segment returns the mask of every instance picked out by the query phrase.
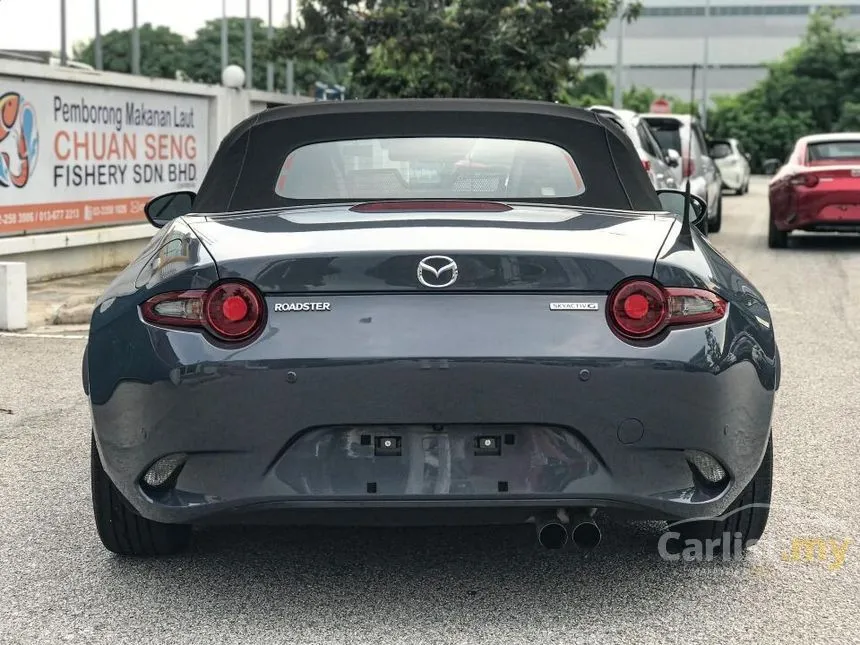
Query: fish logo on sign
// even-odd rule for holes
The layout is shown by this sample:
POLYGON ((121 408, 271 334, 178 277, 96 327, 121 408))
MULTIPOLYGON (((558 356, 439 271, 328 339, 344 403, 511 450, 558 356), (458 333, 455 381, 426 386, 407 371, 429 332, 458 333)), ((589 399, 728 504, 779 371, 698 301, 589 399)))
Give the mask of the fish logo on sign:
POLYGON ((10 187, 21 188, 26 186, 35 168, 39 150, 39 139, 35 108, 19 94, 12 91, 0 95, 0 188, 10 187))

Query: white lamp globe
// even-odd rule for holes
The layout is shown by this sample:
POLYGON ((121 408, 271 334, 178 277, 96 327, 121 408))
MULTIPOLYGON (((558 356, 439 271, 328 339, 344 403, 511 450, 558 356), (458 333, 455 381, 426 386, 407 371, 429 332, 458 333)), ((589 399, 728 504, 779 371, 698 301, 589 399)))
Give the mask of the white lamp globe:
POLYGON ((244 85, 246 77, 243 68, 237 65, 229 65, 222 70, 222 84, 226 87, 238 89, 244 85))

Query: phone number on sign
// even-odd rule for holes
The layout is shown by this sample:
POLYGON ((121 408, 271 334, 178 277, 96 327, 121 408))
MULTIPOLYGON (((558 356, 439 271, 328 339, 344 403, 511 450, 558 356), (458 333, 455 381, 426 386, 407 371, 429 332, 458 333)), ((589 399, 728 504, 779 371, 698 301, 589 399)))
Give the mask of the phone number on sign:
POLYGON ((7 213, 0 215, 0 225, 14 225, 29 224, 41 222, 50 222, 80 219, 80 209, 74 208, 68 209, 61 209, 30 211, 23 211, 15 213, 7 213))

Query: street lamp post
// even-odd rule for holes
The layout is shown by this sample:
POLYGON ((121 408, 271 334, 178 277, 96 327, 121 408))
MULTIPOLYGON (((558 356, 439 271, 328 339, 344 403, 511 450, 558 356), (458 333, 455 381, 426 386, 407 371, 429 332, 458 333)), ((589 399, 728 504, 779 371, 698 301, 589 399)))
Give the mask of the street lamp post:
POLYGON ((222 12, 221 35, 221 59, 222 63, 221 67, 222 71, 227 68, 229 64, 228 41, 227 16, 226 7, 226 0, 222 0, 222 12))
POLYGON ((100 19, 100 0, 95 0, 94 6, 95 14, 95 36, 94 49, 95 67, 99 70, 103 70, 103 54, 100 19))
POLYGON ((63 66, 67 65, 67 51, 66 53, 67 45, 66 22, 66 0, 60 0, 60 13, 61 31, 60 35, 61 39, 60 58, 60 64, 63 66))
POLYGON ((270 93, 274 91, 274 65, 272 61, 272 57, 271 50, 274 32, 273 31, 272 4, 272 0, 269 0, 268 5, 268 23, 267 36, 269 47, 269 53, 267 65, 267 89, 270 93))
POLYGON ((138 13, 137 0, 132 0, 132 18, 133 22, 132 33, 132 73, 136 75, 140 75, 140 35, 138 25, 138 13))
POLYGON ((622 0, 619 7, 616 56, 615 77, 613 96, 613 107, 619 109, 623 107, 623 44, 625 32, 625 22, 624 18, 625 4, 622 0))
MULTIPOLYGON (((287 60, 286 67, 286 93, 290 95, 294 94, 294 60, 291 58, 287 60)), ((288 0, 287 23, 288 27, 293 27, 293 0, 288 0)))
POLYGON ((708 107, 709 101, 708 78, 710 65, 709 60, 710 55, 709 48, 710 34, 711 0, 705 0, 704 41, 704 49, 702 77, 702 128, 707 131, 708 107))
POLYGON ((250 89, 253 88, 252 50, 251 10, 251 4, 250 0, 246 0, 245 35, 245 61, 246 83, 246 88, 250 89))

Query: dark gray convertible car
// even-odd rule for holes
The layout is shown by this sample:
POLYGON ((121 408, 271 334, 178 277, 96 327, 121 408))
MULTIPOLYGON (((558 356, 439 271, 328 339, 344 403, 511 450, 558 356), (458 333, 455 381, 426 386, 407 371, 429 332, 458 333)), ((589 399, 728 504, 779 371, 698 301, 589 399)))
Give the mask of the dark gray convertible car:
POLYGON ((655 192, 631 143, 614 124, 589 111, 535 102, 468 100, 402 100, 323 103, 271 109, 242 122, 223 141, 197 194, 184 192, 158 196, 147 205, 147 217, 161 230, 97 301, 83 363, 83 383, 93 415, 92 488, 96 527, 106 548, 119 554, 160 555, 186 547, 195 525, 252 522, 376 524, 534 523, 542 545, 593 547, 600 541, 599 518, 608 513, 673 521, 676 548, 692 540, 721 539, 739 554, 762 535, 767 519, 772 474, 771 419, 781 368, 770 315, 762 294, 696 230, 705 214, 703 201, 679 191, 655 192))

